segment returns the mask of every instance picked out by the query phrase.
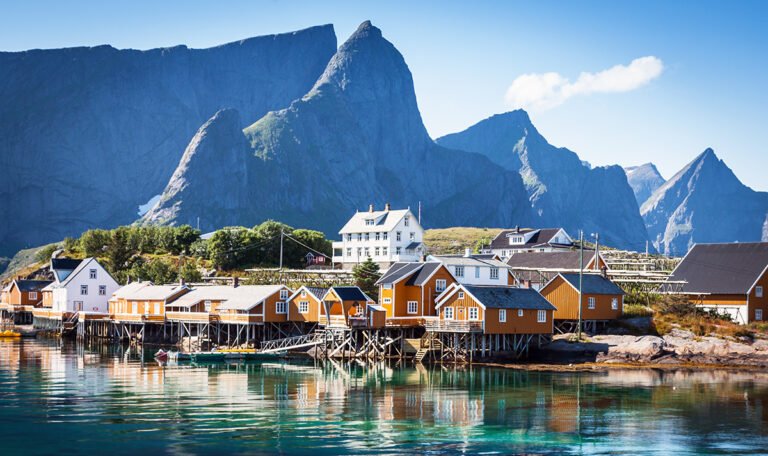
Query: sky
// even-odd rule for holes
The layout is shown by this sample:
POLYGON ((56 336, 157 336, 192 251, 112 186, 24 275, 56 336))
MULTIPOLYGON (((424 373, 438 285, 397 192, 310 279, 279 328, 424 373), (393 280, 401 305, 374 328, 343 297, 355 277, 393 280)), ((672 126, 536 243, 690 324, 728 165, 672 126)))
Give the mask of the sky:
POLYGON ((118 48, 146 49, 184 44, 195 48, 208 47, 249 37, 291 31, 321 24, 333 24, 340 45, 363 20, 371 20, 404 56, 413 75, 418 102, 426 127, 433 138, 462 130, 491 115, 522 107, 528 110, 535 127, 554 145, 571 149, 593 165, 654 163, 667 179, 706 148, 711 146, 744 183, 757 190, 768 191, 768 129, 766 123, 768 68, 768 2, 688 1, 641 2, 549 1, 408 2, 340 1, 213 1, 185 0, 106 2, 25 0, 0 6, 0 51, 110 44, 118 48))

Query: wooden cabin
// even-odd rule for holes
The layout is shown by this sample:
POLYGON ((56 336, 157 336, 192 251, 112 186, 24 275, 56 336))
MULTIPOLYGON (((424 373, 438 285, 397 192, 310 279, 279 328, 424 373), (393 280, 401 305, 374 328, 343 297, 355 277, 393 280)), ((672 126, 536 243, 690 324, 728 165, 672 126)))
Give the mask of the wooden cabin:
POLYGON ((376 283, 379 287, 379 304, 387 311, 387 324, 397 326, 419 326, 423 324, 424 317, 436 316, 436 297, 457 281, 450 271, 442 263, 434 261, 422 263, 395 263, 376 283))
POLYGON ((328 289, 322 298, 324 310, 320 323, 321 325, 340 327, 366 327, 368 323, 368 312, 370 306, 375 306, 375 302, 358 287, 354 286, 336 286, 328 289))
POLYGON ((494 257, 493 254, 479 255, 474 255, 467 248, 463 255, 430 255, 427 259, 431 261, 436 261, 441 263, 449 269, 455 279, 460 283, 468 285, 501 286, 511 286, 515 285, 515 278, 507 264, 494 257))
POLYGON ((165 320, 165 310, 167 305, 190 291, 188 287, 181 285, 155 285, 150 282, 134 282, 123 287, 115 292, 109 302, 109 313, 111 318, 116 321, 154 321, 161 322, 165 320))
POLYGON ((324 307, 322 303, 323 296, 327 293, 328 288, 323 288, 302 286, 292 294, 287 300, 288 306, 288 320, 295 322, 304 322, 315 323, 320 322, 325 313, 324 307))
POLYGON ((473 332, 487 334, 540 334, 551 335, 553 331, 553 318, 555 307, 534 289, 503 286, 474 286, 455 284, 439 296, 437 306, 438 318, 427 320, 426 325, 427 330, 449 332, 473 332))
POLYGON ((662 287, 661 291, 665 293, 685 295, 698 307, 704 310, 714 310, 729 317, 737 323, 745 324, 768 319, 768 251, 768 242, 751 243, 695 244, 677 266, 669 278, 670 284, 662 287))
MULTIPOLYGON (((604 321, 617 319, 622 315, 624 291, 617 285, 604 276, 597 274, 583 274, 582 281, 582 299, 581 320, 586 321, 604 321)), ((579 320, 579 273, 561 273, 556 276, 541 289, 541 294, 557 308, 554 316, 555 320, 579 320)))
POLYGON ((249 323, 282 322, 287 321, 287 301, 291 290, 282 285, 255 285, 233 286, 217 285, 219 286, 199 286, 166 305, 166 315, 168 320, 188 321, 192 322, 216 320, 221 322, 234 324, 249 323))
POLYGON ((4 303, 12 307, 41 307, 43 299, 42 290, 51 283, 51 281, 39 280, 31 280, 15 279, 8 285, 4 291, 4 303))
POLYGON ((607 264, 601 255, 594 250, 584 250, 583 255, 577 250, 561 250, 546 252, 523 252, 515 253, 507 259, 506 263, 515 277, 519 286, 533 288, 539 290, 559 273, 577 273, 580 268, 589 273, 595 273, 607 271, 607 264))

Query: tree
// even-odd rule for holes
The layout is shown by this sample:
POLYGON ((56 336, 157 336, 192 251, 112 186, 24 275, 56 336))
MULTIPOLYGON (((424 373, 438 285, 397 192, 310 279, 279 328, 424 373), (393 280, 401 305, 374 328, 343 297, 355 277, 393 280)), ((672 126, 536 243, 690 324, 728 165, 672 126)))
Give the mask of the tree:
POLYGON ((50 244, 41 248, 35 253, 35 257, 36 261, 42 263, 49 262, 53 253, 60 248, 58 244, 50 244))
POLYGON ((249 230, 243 227, 228 227, 216 231, 207 243, 209 257, 212 261, 215 267, 226 270, 234 268, 241 263, 250 245, 248 242, 250 239, 249 230))
POLYGON ((357 286, 370 297, 375 300, 378 298, 377 287, 375 284, 381 276, 379 265, 373 261, 369 256, 364 262, 357 265, 353 268, 353 275, 357 286))
POLYGON ((181 265, 180 270, 179 277, 187 283, 197 283, 202 282, 202 275, 195 264, 194 260, 187 260, 181 265))
POLYGON ((127 269, 128 267, 128 261, 134 253, 131 249, 129 243, 130 233, 128 227, 119 227, 111 231, 111 236, 107 245, 105 253, 109 263, 111 266, 111 272, 115 272, 127 269))
POLYGON ((89 230, 82 234, 79 242, 84 254, 88 257, 95 257, 103 254, 104 250, 110 242, 112 238, 111 234, 109 231, 98 229, 93 230, 89 230))
POLYGON ((188 254, 190 253, 190 248, 195 241, 199 240, 201 234, 199 230, 195 229, 188 225, 182 225, 182 226, 173 228, 173 234, 174 240, 172 253, 177 255, 181 253, 188 254))

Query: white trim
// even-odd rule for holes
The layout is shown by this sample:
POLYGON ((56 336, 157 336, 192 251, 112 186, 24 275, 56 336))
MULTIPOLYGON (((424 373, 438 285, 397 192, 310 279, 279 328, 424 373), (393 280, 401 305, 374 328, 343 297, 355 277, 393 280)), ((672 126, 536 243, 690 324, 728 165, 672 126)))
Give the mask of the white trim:
POLYGON ((412 315, 418 315, 418 301, 407 301, 406 306, 407 314, 412 315), (411 304, 415 305, 414 306, 414 311, 411 311, 411 304))
POLYGON ((507 321, 506 314, 506 310, 508 309, 499 309, 498 316, 499 323, 506 323, 507 321), (503 315, 503 319, 502 317, 503 315))
POLYGON ((768 265, 767 265, 758 276, 755 281, 752 285, 747 291, 747 295, 749 295, 754 287, 755 287, 760 280, 768 271, 768 265))

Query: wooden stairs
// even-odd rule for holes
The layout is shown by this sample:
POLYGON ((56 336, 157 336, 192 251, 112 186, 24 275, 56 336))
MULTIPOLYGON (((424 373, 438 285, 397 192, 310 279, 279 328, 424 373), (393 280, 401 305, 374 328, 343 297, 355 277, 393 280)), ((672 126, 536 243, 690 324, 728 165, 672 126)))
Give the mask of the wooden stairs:
POLYGON ((422 363, 424 359, 430 352, 435 351, 440 349, 441 345, 440 341, 436 338, 433 332, 427 331, 422 337, 421 341, 421 345, 414 357, 414 360, 418 363, 422 363))

